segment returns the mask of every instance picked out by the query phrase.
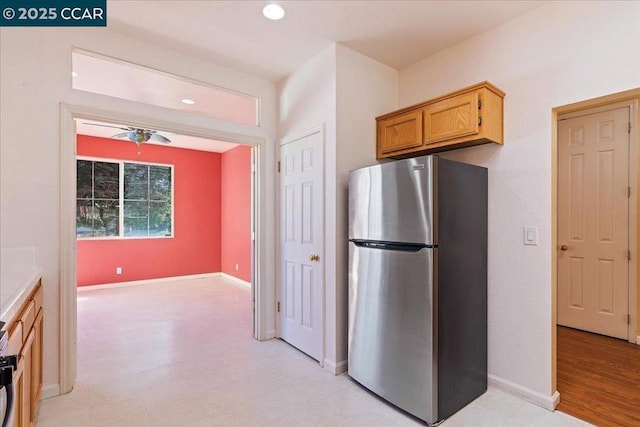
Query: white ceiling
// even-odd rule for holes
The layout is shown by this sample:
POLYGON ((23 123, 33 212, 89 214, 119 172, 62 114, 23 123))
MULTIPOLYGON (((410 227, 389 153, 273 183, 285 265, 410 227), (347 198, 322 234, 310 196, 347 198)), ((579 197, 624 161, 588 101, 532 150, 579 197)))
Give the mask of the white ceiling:
MULTIPOLYGON (((168 146, 176 148, 182 148, 221 153, 237 146, 236 144, 221 141, 211 140, 190 136, 175 134, 170 132, 160 131, 159 134, 171 140, 171 143, 165 144, 159 142, 151 141, 146 142, 143 144, 151 144, 163 146, 168 146)), ((91 120, 80 119, 76 119, 76 133, 78 134, 94 136, 106 138, 110 138, 114 135, 124 132, 127 125, 116 124, 91 120)), ((128 141, 128 138, 118 138, 122 140, 128 141)))
POLYGON ((545 1, 470 0, 464 1, 427 1, 421 0, 399 1, 368 0, 346 1, 312 0, 276 1, 286 9, 286 16, 280 21, 270 21, 262 16, 262 8, 268 1, 108 1, 108 26, 110 30, 175 49, 190 55, 275 81, 289 74, 332 43, 337 42, 397 69, 401 69, 440 50, 492 28, 547 2, 545 1))
MULTIPOLYGON (((181 52, 188 55, 273 81, 277 81, 289 74, 335 41, 396 69, 400 69, 542 5, 548 1, 488 1, 482 0, 452 1, 398 0, 316 1, 312 0, 278 1, 285 9, 287 15, 280 21, 270 21, 263 17, 262 10, 267 1, 194 1, 148 0, 144 1, 108 0, 108 30, 181 52)), ((172 140, 171 146, 221 152, 233 147, 233 144, 162 133, 172 140)), ((77 128, 80 133, 108 138, 119 130, 96 126, 87 126, 79 122, 77 128)), ((127 81, 127 73, 110 78, 129 88, 145 88, 138 80, 127 81)), ((167 96, 176 100, 186 96, 182 91, 167 96)), ((139 93, 141 99, 149 99, 149 93, 139 93)), ((191 98, 198 97, 196 93, 187 95, 191 98)), ((87 70, 86 75, 98 75, 87 70)), ((93 83, 98 84, 101 79, 93 79, 93 83)), ((113 124, 125 128, 128 124, 113 124)), ((93 88, 100 94, 103 89, 93 88)))

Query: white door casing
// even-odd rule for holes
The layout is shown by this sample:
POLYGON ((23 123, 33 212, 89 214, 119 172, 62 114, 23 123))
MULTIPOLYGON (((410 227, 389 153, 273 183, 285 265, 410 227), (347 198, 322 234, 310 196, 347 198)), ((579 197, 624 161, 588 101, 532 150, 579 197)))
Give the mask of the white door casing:
POLYGON ((282 339, 319 361, 323 361, 323 341, 324 247, 323 241, 324 231, 324 192, 323 177, 324 169, 322 132, 316 131, 288 141, 280 147, 280 281, 279 300, 279 334, 282 339))
POLYGON ((624 107, 560 120, 558 127, 558 324, 615 337, 626 339, 628 334, 629 296, 629 149, 630 137, 628 129, 630 121, 630 107, 624 107))

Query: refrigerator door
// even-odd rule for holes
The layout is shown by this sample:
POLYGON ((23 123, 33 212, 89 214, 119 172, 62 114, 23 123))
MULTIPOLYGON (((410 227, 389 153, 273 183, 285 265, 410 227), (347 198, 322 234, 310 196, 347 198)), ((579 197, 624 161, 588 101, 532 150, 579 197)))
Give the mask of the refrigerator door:
POLYGON ((433 169, 436 159, 432 156, 424 156, 416 158, 396 161, 351 171, 349 181, 349 239, 411 243, 434 244, 433 221, 433 169))
POLYGON ((390 250, 364 246, 362 242, 349 242, 350 271, 349 276, 349 339, 348 372, 351 377, 364 386, 402 409, 429 423, 437 421, 437 376, 433 330, 434 306, 433 290, 434 257, 438 250, 416 246, 402 250, 390 250))

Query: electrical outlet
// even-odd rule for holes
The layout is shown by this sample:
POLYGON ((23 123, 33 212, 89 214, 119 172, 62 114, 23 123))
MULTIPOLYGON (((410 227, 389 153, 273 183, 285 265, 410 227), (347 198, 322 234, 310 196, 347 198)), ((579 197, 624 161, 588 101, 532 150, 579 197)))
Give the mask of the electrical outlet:
POLYGON ((235 271, 238 271, 239 269, 239 264, 236 263, 235 266, 235 271))
POLYGON ((122 274, 122 269, 121 267, 117 267, 116 270, 116 274, 118 275, 122 274))

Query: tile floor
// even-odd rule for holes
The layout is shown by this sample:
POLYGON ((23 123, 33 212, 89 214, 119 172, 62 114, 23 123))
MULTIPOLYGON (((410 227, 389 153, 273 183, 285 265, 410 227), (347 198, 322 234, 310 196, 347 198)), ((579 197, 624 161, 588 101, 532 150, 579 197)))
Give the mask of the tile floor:
MULTIPOLYGON (((422 425, 413 419, 364 390, 344 375, 334 376, 322 370, 315 361, 280 340, 258 342, 251 338, 250 294, 248 289, 219 277, 104 290, 78 292, 78 377, 76 386, 72 393, 42 401, 37 420, 37 427, 112 426, 399 426, 422 425)), ((584 426, 588 424, 557 411, 552 413, 494 389, 485 394, 443 423, 444 427, 473 426, 584 426)))

